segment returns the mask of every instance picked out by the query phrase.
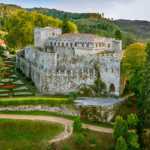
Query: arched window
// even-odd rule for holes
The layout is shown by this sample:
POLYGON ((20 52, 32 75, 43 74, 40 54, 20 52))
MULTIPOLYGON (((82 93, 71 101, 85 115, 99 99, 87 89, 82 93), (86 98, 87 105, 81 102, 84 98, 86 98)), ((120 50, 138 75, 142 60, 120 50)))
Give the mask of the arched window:
POLYGON ((89 44, 87 44, 87 47, 89 47, 89 44))
POLYGON ((96 46, 97 48, 97 43, 96 46))
POLYGON ((53 33, 53 36, 55 36, 55 33, 53 33))
POLYGON ((84 47, 84 43, 82 43, 82 47, 84 47))
POLYGON ((54 42, 54 46, 56 46, 56 42, 54 42))
POLYGON ((110 91, 108 92, 115 92, 115 88, 114 84, 111 84, 110 87, 110 91))
POLYGON ((50 42, 50 46, 54 45, 52 44, 54 43, 50 42))
POLYGON ((60 46, 60 42, 58 42, 58 46, 60 46))
POLYGON ((62 45, 64 48, 64 43, 62 41, 62 45))
POLYGON ((100 42, 99 47, 101 47, 101 43, 100 42))
POLYGON ((110 44, 108 44, 108 48, 110 48, 110 44))
POLYGON ((68 47, 68 43, 66 43, 66 47, 68 47))
POLYGON ((72 48, 72 43, 70 45, 72 48))
POLYGON ((107 73, 107 69, 106 67, 106 71, 107 73))
POLYGON ((114 70, 112 68, 112 74, 114 70))
POLYGON ((77 41, 75 44, 76 48, 77 46, 77 41))

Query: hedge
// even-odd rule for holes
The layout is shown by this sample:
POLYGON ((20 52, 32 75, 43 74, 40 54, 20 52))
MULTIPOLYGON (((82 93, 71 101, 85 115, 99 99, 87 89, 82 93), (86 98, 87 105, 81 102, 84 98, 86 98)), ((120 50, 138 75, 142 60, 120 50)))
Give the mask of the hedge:
POLYGON ((29 89, 24 89, 26 90, 13 90, 12 95, 17 97, 18 96, 34 96, 35 94, 35 92, 34 91, 29 89), (16 95, 14 94, 19 92, 31 92, 33 94, 18 94, 16 95))
POLYGON ((13 98, 15 99, 6 99, 0 100, 0 105, 6 106, 9 105, 30 105, 45 104, 49 104, 53 105, 58 104, 68 104, 71 102, 66 98, 28 98, 24 99, 26 98, 22 99, 16 98, 17 99, 13 98))

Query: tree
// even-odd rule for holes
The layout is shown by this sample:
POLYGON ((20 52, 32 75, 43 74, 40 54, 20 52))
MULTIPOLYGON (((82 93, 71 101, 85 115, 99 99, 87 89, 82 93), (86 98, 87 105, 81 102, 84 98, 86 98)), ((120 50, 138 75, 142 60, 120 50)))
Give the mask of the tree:
POLYGON ((117 116, 114 124, 113 133, 113 138, 115 141, 116 143, 117 141, 117 140, 120 136, 125 137, 126 137, 128 129, 128 125, 125 119, 124 121, 123 118, 121 116, 117 116))
POLYGON ((120 29, 116 30, 115 35, 114 35, 116 40, 122 40, 122 34, 120 30, 118 30, 120 29))
POLYGON ((77 138, 77 142, 78 146, 81 146, 85 144, 85 137, 81 134, 79 134, 77 138))
POLYGON ((136 114, 132 114, 128 115, 127 119, 128 123, 131 128, 135 128, 135 127, 137 124, 139 120, 136 114))
POLYGON ((125 140, 122 136, 118 138, 117 143, 115 149, 116 150, 127 150, 127 145, 125 140))
POLYGON ((122 60, 122 69, 125 73, 126 78, 129 80, 137 73, 137 74, 141 73, 139 72, 146 59, 146 54, 145 50, 146 46, 145 44, 137 43, 136 44, 132 44, 128 46, 124 53, 122 60))
POLYGON ((67 14, 68 13, 65 13, 63 22, 62 31, 63 35, 65 33, 70 33, 71 31, 69 27, 68 19, 67 14))
POLYGON ((138 137, 138 135, 136 133, 132 132, 128 132, 127 141, 128 148, 136 148, 134 149, 139 148, 138 137))
POLYGON ((78 131, 79 130, 83 129, 82 128, 82 124, 80 118, 75 118, 73 125, 73 129, 78 131))

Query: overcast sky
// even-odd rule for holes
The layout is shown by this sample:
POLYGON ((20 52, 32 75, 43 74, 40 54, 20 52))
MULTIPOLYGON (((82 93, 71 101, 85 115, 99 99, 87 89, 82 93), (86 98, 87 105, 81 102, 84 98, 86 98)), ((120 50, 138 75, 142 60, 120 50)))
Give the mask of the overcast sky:
POLYGON ((140 20, 146 20, 150 21, 150 0, 0 0, 0 3, 11 4, 15 4, 20 6, 24 8, 42 7, 46 8, 50 8, 50 9, 54 8, 60 10, 72 12, 80 12, 78 13, 85 12, 90 12, 105 13, 105 17, 108 18, 121 19, 140 20))

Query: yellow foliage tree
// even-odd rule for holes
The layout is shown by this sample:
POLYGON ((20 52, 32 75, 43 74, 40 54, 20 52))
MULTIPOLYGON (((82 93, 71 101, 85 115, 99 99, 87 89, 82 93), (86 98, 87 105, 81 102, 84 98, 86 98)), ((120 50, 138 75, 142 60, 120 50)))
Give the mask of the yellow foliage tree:
POLYGON ((129 80, 134 76, 137 71, 138 74, 138 70, 139 71, 146 60, 146 55, 147 55, 145 51, 146 45, 141 43, 134 43, 136 44, 132 44, 127 47, 124 53, 122 60, 122 69, 125 73, 126 78, 129 80))

